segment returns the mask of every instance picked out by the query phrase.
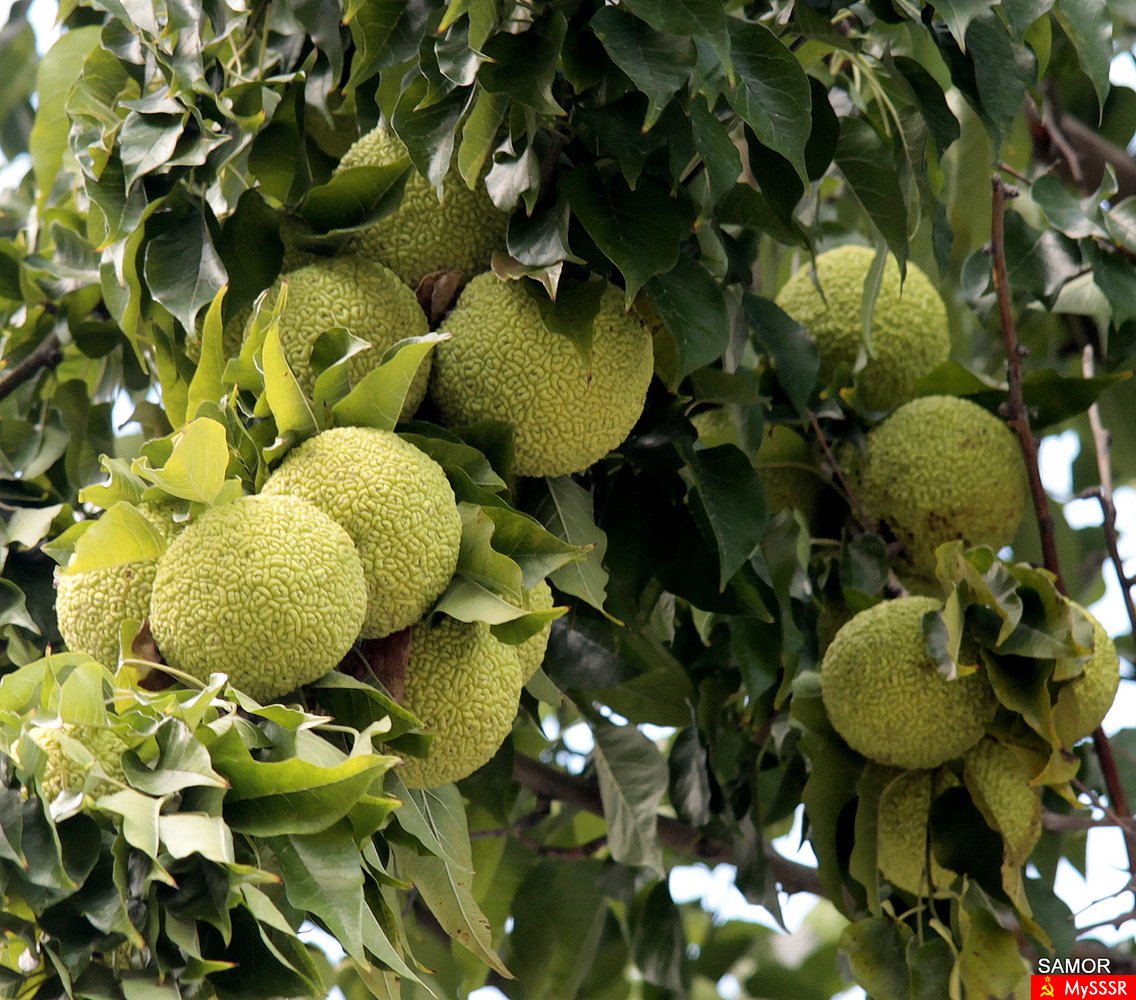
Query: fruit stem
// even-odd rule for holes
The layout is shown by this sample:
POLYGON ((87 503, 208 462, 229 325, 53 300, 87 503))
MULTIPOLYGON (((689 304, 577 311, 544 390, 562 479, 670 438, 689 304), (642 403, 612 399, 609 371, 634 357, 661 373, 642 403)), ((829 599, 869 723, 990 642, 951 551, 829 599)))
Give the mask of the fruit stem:
POLYGON ((1004 233, 1005 201, 1017 196, 1017 191, 1005 183, 999 174, 992 175, 993 199, 991 249, 993 282, 996 294, 1007 363, 1007 376, 1009 396, 1003 415, 1017 435, 1027 470, 1046 569, 1055 575, 1055 586, 1062 595, 1068 594, 1061 571, 1056 547, 1054 522, 1050 513, 1047 495, 1041 478, 1037 454, 1037 445, 1031 430, 1029 413, 1024 400, 1021 359, 1024 353, 1017 337, 1008 276, 1004 233))

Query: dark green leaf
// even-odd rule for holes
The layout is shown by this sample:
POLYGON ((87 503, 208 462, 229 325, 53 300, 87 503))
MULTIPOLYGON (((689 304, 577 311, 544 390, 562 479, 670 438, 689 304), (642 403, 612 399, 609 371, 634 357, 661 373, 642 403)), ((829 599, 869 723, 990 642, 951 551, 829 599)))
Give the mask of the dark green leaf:
POLYGON ((1097 99, 1098 107, 1102 112, 1109 92, 1110 68, 1113 56, 1113 16, 1105 0, 1057 0, 1055 14, 1057 20, 1077 51, 1082 68, 1092 83, 1097 99))
POLYGON ((710 45, 728 74, 732 74, 730 47, 729 20, 724 5, 716 0, 627 0, 625 6, 637 16, 659 31, 681 36, 703 39, 710 45))
POLYGON ((173 314, 187 331, 195 330, 195 318, 199 309, 211 301, 227 280, 225 268, 216 250, 204 215, 199 212, 191 211, 162 228, 161 233, 146 243, 144 272, 149 289, 154 298, 173 314))
POLYGON ((650 279, 645 286, 647 294, 674 340, 678 356, 677 376, 681 378, 696 369, 709 364, 721 357, 729 341, 730 329, 729 315, 721 288, 701 264, 682 253, 673 269, 650 279))
POLYGON ((565 476, 545 480, 545 493, 532 512, 538 521, 554 535, 573 545, 589 547, 588 555, 583 561, 570 563, 551 575, 551 580, 559 590, 582 599, 598 610, 603 610, 607 595, 608 574, 604 567, 604 559, 607 548, 607 537, 595 523, 593 515, 593 502, 591 494, 569 477, 565 476))
POLYGON ((730 18, 730 33, 734 65, 738 76, 738 84, 728 95, 731 104, 763 144, 786 158, 803 181, 807 179, 805 151, 811 128, 811 94, 808 79, 795 56, 765 26, 730 18))
POLYGON ((973 62, 977 89, 981 102, 981 111, 991 130, 995 150, 999 150, 1016 117, 1020 114, 1025 93, 1036 84, 1037 61, 1031 49, 1013 41, 1000 19, 992 15, 986 15, 970 22, 966 35, 966 47, 973 62))
POLYGON ((703 826, 710 821, 711 814, 710 807, 711 789, 706 750, 702 744, 698 729, 689 727, 677 733, 668 758, 669 781, 669 798, 679 818, 693 826, 703 826))
POLYGON ((729 444, 691 452, 686 460, 693 486, 687 498, 696 497, 713 533, 719 556, 719 584, 722 589, 747 560, 760 542, 765 530, 767 518, 765 494, 759 475, 743 452, 729 444))
POLYGON ((593 724, 595 740, 595 763, 604 811, 609 831, 609 845, 613 857, 622 864, 649 867, 661 876, 664 872, 657 826, 657 811, 667 787, 667 766, 655 745, 632 725, 617 726, 598 718, 593 724))
POLYGON ((959 45, 964 47, 968 27, 971 21, 986 14, 994 7, 996 0, 937 0, 934 6, 936 11, 943 19, 959 45))
POLYGON ((552 93, 552 87, 568 24, 559 11, 545 15, 520 34, 497 33, 485 45, 482 50, 488 61, 482 64, 478 74, 478 81, 488 92, 506 97, 539 113, 555 115, 564 113, 552 93))
POLYGON ((912 936, 910 929, 888 917, 873 917, 860 920, 844 929, 840 939, 840 950, 847 958, 856 982, 864 988, 874 1000, 910 1000, 906 955, 907 945, 912 936))
POLYGON ((895 255, 902 271, 908 257, 908 217, 902 189, 893 164, 892 153, 869 123, 862 119, 844 118, 841 122, 840 138, 834 160, 854 194, 895 255))
POLYGON ((648 98, 649 106, 642 130, 647 131, 656 123, 668 103, 687 83, 694 61, 694 51, 689 39, 656 31, 638 18, 615 7, 603 7, 591 18, 590 25, 613 60, 648 98))
POLYGON ((573 211, 596 244, 615 264, 624 275, 628 304, 645 283, 656 275, 670 271, 677 263, 680 242, 689 234, 690 222, 685 211, 660 183, 644 180, 632 191, 621 176, 602 175, 592 166, 574 170, 560 181, 573 211))
POLYGON ((819 367, 819 360, 816 344, 801 325, 797 323, 772 301, 752 295, 746 295, 744 301, 745 315, 754 338, 773 359, 778 382, 799 414, 804 414, 815 386, 819 367))
POLYGON ((629 915, 632 929, 631 952, 633 960, 646 981, 669 991, 684 992, 689 979, 686 958, 687 943, 682 916, 670 895, 667 882, 663 880, 641 891, 632 904, 629 915))

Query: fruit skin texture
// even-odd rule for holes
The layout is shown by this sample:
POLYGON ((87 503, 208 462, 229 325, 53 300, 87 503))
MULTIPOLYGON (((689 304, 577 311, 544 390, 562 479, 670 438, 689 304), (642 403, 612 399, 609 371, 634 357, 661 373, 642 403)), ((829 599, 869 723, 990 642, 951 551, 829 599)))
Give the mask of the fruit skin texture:
POLYGON ((462 526, 453 491, 441 467, 427 455, 392 432, 360 427, 343 427, 324 431, 291 450, 280 467, 266 481, 261 495, 292 495, 313 504, 345 529, 355 545, 363 565, 369 600, 361 634, 367 639, 389 635, 419 620, 447 586, 457 565, 462 526))
POLYGON ((166 660, 203 681, 213 672, 225 672, 234 686, 259 700, 277 697, 316 679, 335 667, 359 634, 367 601, 362 565, 348 534, 328 516, 303 500, 286 496, 249 496, 207 511, 182 532, 159 562, 153 590, 151 624, 153 635, 166 660))
MULTIPOLYGON (((295 270, 279 278, 270 291, 262 308, 271 308, 283 282, 288 284, 287 299, 279 321, 279 337, 286 358, 306 394, 311 394, 314 378, 310 365, 310 355, 316 340, 331 327, 344 327, 353 335, 372 344, 372 349, 358 353, 348 363, 349 375, 356 382, 379 365, 384 351, 403 338, 427 334, 428 323, 414 293, 392 272, 376 262, 349 254, 343 256, 323 259, 295 270)), ((428 366, 423 365, 408 394, 404 413, 412 413, 423 397, 428 379, 428 366)))
POLYGON ((821 670, 822 698, 833 726, 852 748, 872 761, 904 768, 932 768, 966 752, 983 736, 998 704, 983 672, 948 680, 939 673, 926 647, 921 620, 927 612, 941 610, 941 602, 931 598, 907 597, 885 602, 857 614, 840 628, 825 654, 821 670))
POLYGON ((913 895, 927 896, 933 881, 936 898, 948 895, 947 887, 957 876, 939 864, 927 844, 930 809, 934 796, 957 784, 952 775, 923 770, 916 770, 900 774, 885 788, 880 797, 877 836, 877 865, 882 874, 895 886, 913 895), (930 881, 926 872, 928 857, 930 861, 930 881))
POLYGON ((402 705, 417 716, 434 738, 426 758, 409 758, 398 773, 408 788, 430 788, 462 779, 488 762, 510 733, 522 687, 519 660, 515 648, 494 640, 486 623, 463 623, 443 617, 433 624, 422 622, 412 632, 402 705))
POLYGON ((871 521, 883 521, 895 535, 916 574, 934 576, 936 546, 960 538, 970 545, 987 545, 996 550, 1012 541, 1028 501, 1025 467, 1016 438, 1000 420, 968 400, 946 396, 927 396, 905 404, 867 435, 868 453, 858 476, 861 505, 871 521))
MULTIPOLYGON (((95 569, 80 573, 59 575, 57 583, 56 612, 59 629, 70 651, 86 653, 108 667, 115 668, 119 662, 120 626, 126 619, 142 621, 149 617, 152 590, 158 558, 95 569)), ((144 503, 135 508, 168 544, 180 529, 160 505, 144 503)))
MULTIPOLYGON (((454 165, 443 180, 443 199, 440 204, 433 185, 412 167, 408 176, 401 201, 395 210, 352 238, 348 249, 391 268, 409 287, 416 287, 425 275, 438 270, 461 270, 467 278, 488 268, 493 250, 503 247, 508 216, 496 209, 481 183, 471 192, 454 165)), ((345 154, 336 172, 355 167, 388 164, 406 156, 406 148, 394 133, 381 126, 361 137, 345 154)))
MULTIPOLYGON (((867 409, 887 410, 912 398, 917 380, 948 359, 951 346, 946 309, 935 287, 921 269, 908 262, 906 280, 901 287, 898 263, 889 255, 873 311, 872 324, 872 357, 857 376, 860 398, 867 409)), ((777 305, 808 330, 818 346, 821 382, 830 380, 841 362, 853 366, 863 345, 860 310, 864 284, 875 255, 872 249, 848 244, 828 251, 816 257, 816 275, 825 297, 816 290, 809 267, 800 268, 775 297, 777 305)))
POLYGON ((44 752, 47 758, 43 774, 39 782, 41 796, 47 802, 53 801, 62 791, 75 792, 82 790, 88 768, 69 757, 61 744, 60 735, 65 735, 81 743, 100 764, 110 780, 98 780, 89 791, 94 798, 118 790, 117 782, 126 782, 120 759, 130 747, 112 730, 93 726, 65 724, 61 727, 36 727, 30 730, 29 736, 44 752))
POLYGON ((1120 679, 1119 657, 1115 645, 1100 622, 1083 608, 1076 607, 1088 615, 1093 624, 1093 655, 1084 663, 1083 674, 1061 686, 1057 698, 1055 716, 1058 734, 1064 746, 1069 747, 1082 738, 1089 735, 1100 725, 1115 699, 1120 679))
POLYGON ((623 310, 623 294, 613 287, 605 289, 595 320, 589 371, 572 341, 545 328, 536 299, 518 282, 500 281, 490 273, 471 280, 442 328, 454 336, 436 347, 431 393, 447 424, 462 424, 490 418, 510 422, 515 428, 515 473, 526 476, 557 476, 585 470, 624 440, 641 414, 653 369, 652 341, 645 326, 623 310))
MULTIPOLYGON (((542 630, 514 647, 518 655, 523 684, 527 682, 536 672, 543 662, 551 633, 552 624, 550 621, 542 630)), ((555 603, 551 589, 546 581, 541 581, 526 593, 526 607, 533 611, 543 611, 552 609, 555 603)))
POLYGON ((979 742, 964 758, 964 775, 973 800, 993 828, 1001 833, 1005 842, 1007 859, 1015 865, 1024 864, 1041 835, 1041 807, 1039 792, 1028 784, 1037 771, 1013 748, 988 737, 979 742))

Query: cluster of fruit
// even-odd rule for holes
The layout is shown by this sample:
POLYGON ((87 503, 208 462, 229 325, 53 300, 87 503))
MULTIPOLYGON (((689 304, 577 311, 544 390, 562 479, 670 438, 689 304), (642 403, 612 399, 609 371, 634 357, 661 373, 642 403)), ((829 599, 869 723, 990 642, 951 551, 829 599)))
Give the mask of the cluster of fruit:
MULTIPOLYGON (((278 698, 320 678, 351 655, 358 639, 377 640, 410 629, 400 700, 434 738, 427 757, 409 760, 400 773, 408 786, 429 787, 466 777, 492 757, 511 729, 522 687, 542 661, 551 625, 515 645, 497 641, 484 621, 463 622, 430 612, 456 572, 463 524, 447 474, 431 457, 393 432, 365 427, 332 427, 293 447, 257 493, 213 507, 184 524, 164 505, 141 503, 129 515, 137 531, 156 534, 162 556, 59 575, 56 617, 68 647, 114 665, 145 620, 163 661, 201 680, 223 671, 237 688, 262 701, 278 698)), ((443 422, 452 427, 488 419, 509 423, 514 435, 514 471, 521 475, 562 475, 586 469, 624 439, 641 413, 653 366, 651 336, 640 321, 624 310, 622 293, 607 285, 598 296, 588 352, 546 326, 537 297, 516 283, 482 272, 468 283, 442 328, 450 335, 414 379, 402 411, 409 418, 429 390, 443 422)), ((432 271, 483 272, 504 235, 504 219, 482 190, 467 190, 455 173, 447 178, 442 205, 422 177, 412 174, 397 211, 357 235, 341 255, 315 258, 302 254, 269 292, 268 304, 288 286, 277 320, 280 345, 300 387, 310 395, 315 384, 312 350, 325 330, 342 326, 372 346, 350 358, 349 373, 355 383, 378 365, 386 348, 429 327, 412 287, 432 271)), ((347 153, 339 170, 388 164, 406 155, 391 133, 377 128, 347 153)), ((523 595, 524 611, 551 611, 555 599, 543 580, 523 595)), ((229 354, 241 346, 230 336, 229 354)))

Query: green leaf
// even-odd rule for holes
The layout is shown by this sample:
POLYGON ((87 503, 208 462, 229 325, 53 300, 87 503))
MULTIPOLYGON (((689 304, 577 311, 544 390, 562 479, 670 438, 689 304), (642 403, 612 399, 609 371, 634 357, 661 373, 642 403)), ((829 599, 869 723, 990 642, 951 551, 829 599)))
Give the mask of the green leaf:
POLYGON ((733 74, 729 28, 730 19, 725 6, 717 0, 627 0, 624 4, 633 13, 658 31, 704 40, 708 43, 732 82, 733 74))
POLYGON ((1105 224, 1109 234, 1116 244, 1132 253, 1136 253, 1136 196, 1130 196, 1111 206, 1104 216, 1105 224))
POLYGON ((159 848, 159 816, 162 805, 161 800, 128 788, 98 798, 98 808, 122 816, 122 835, 129 844, 152 859, 157 859, 159 848))
POLYGON ((815 342, 801 326, 770 300, 747 294, 743 301, 746 318, 754 338, 773 360, 777 379, 798 414, 804 415, 815 386, 819 369, 819 357, 815 342))
POLYGON ((729 22, 733 61, 738 77, 738 85, 726 95, 731 104, 762 144, 783 156, 792 166, 803 183, 807 183, 805 151, 812 125, 812 102, 809 82, 798 60, 775 35, 762 25, 731 18, 729 22))
POLYGON ((318 917, 349 955, 361 962, 366 962, 363 937, 364 876, 360 851, 355 842, 350 822, 341 821, 315 834, 274 837, 267 840, 280 866, 280 873, 289 903, 301 911, 318 917))
POLYGON ((609 846, 613 857, 622 864, 649 867, 661 876, 664 872, 661 847, 658 837, 658 809, 667 788, 667 767, 656 746, 633 725, 616 726, 602 719, 596 719, 592 726, 595 738, 594 758, 605 818, 608 824, 609 846))
POLYGON ((633 902, 629 913, 632 930, 631 953, 636 966, 647 982, 666 990, 683 993, 689 979, 686 963, 687 942, 682 915, 671 897, 667 882, 663 880, 641 891, 633 902))
POLYGON ((1098 108, 1102 116, 1110 87, 1110 68, 1113 56, 1112 37, 1113 33, 1112 14, 1105 0, 1057 0, 1054 15, 1076 50, 1082 67, 1092 84, 1097 98, 1098 108))
POLYGON ((564 15, 557 10, 535 20, 526 31, 516 34, 501 32, 494 34, 481 49, 488 60, 480 65, 477 80, 486 91, 507 98, 540 114, 561 116, 564 112, 553 95, 552 89, 568 25, 564 15))
POLYGON ((963 920, 962 949, 958 959, 958 971, 967 995, 982 996, 1014 996, 1025 981, 1029 971, 1019 952, 1014 935, 1001 926, 994 915, 986 910, 974 907, 965 911, 963 920))
MULTIPOLYGON (((544 528, 534 518, 509 508, 492 506, 480 508, 480 513, 492 523, 492 547, 520 567, 523 575, 522 585, 526 590, 534 586, 548 575, 569 564, 587 558, 590 547, 570 544, 544 528)), ((467 507, 464 503, 459 509, 467 507)))
POLYGON ((592 495, 568 476, 544 479, 544 492, 533 511, 535 517, 555 536, 570 544, 588 549, 588 554, 583 560, 569 564, 551 574, 550 579, 560 591, 580 598, 598 610, 602 610, 607 598, 608 574, 603 564, 607 548, 607 536, 594 522, 592 495))
POLYGON ((198 418, 189 422, 173 438, 173 448, 164 464, 154 469, 147 458, 141 456, 132 463, 132 472, 170 496, 210 505, 218 498, 224 486, 229 457, 225 427, 212 419, 198 418))
POLYGON ((461 143, 458 149, 458 168, 461 176, 469 188, 473 189, 481 179, 487 161, 497 141, 498 132, 508 107, 508 101, 503 96, 480 90, 473 103, 472 109, 463 126, 461 143))
POLYGON ((312 408, 286 358, 279 334, 279 324, 275 316, 265 335, 262 348, 261 361, 264 384, 264 398, 275 421, 279 436, 292 435, 301 438, 317 430, 318 426, 312 408))
POLYGON ((996 152, 1011 130, 1014 121, 1021 112, 1022 102, 1027 91, 1036 84, 1037 61, 1031 49, 1023 44, 1015 44, 1000 19, 992 15, 986 15, 971 22, 967 30, 966 45, 973 62, 977 88, 981 101, 981 112, 989 125, 996 152))
POLYGON ((223 818, 200 813, 180 813, 158 816, 159 837, 166 851, 176 859, 185 858, 197 853, 220 864, 231 864, 236 862, 231 831, 223 818))
POLYGON ((388 164, 354 167, 335 174, 325 183, 311 188, 300 211, 301 216, 319 233, 350 232, 365 228, 392 211, 399 203, 411 170, 409 158, 404 157, 388 164))
POLYGON ((561 187, 568 197, 572 210, 591 237, 622 273, 626 283, 626 297, 628 305, 642 286, 653 277, 673 269, 678 259, 680 242, 689 234, 690 226, 685 212, 665 187, 653 180, 643 180, 632 191, 620 174, 603 176, 592 166, 576 168, 560 180, 561 187))
POLYGON ((119 501, 84 532, 75 548, 75 554, 63 573, 69 575, 130 563, 155 560, 165 552, 166 542, 149 521, 132 505, 124 501, 119 501))
POLYGON ((682 253, 674 268, 668 272, 651 278, 645 286, 647 294, 674 340, 678 356, 677 377, 681 377, 720 358, 726 349, 730 334, 730 322, 725 300, 720 286, 703 266, 682 253))
POLYGON ((940 157, 951 144, 961 136, 961 125, 948 104, 943 89, 931 74, 917 61, 905 56, 894 58, 895 67, 911 89, 940 157))
POLYGON ((764 535, 767 519, 765 492, 759 475, 743 452, 735 446, 728 444, 709 449, 689 450, 686 459, 691 481, 688 502, 693 502, 705 516, 718 549, 719 561, 719 587, 723 589, 754 551, 764 535))
POLYGON ((146 243, 143 271, 150 294, 178 320, 186 331, 194 331, 196 314, 201 307, 212 301, 227 280, 225 268, 215 248, 204 216, 201 212, 189 211, 181 218, 164 226, 161 233, 146 243))
POLYGON ((669 782, 669 798, 679 818, 692 826, 699 827, 706 825, 711 819, 711 789, 707 752, 696 727, 688 727, 677 733, 668 758, 669 782))
POLYGON ((385 352, 381 363, 365 375, 347 395, 331 407, 337 425, 361 426, 393 431, 402 412, 407 394, 421 366, 436 344, 449 338, 445 333, 431 333, 401 340, 385 352))
POLYGON ((1054 6, 1055 0, 1002 0, 1001 7, 1015 39, 1020 41, 1031 26, 1048 12, 1054 6))
POLYGON ((493 949, 491 927, 475 901, 471 890, 472 874, 466 869, 460 869, 440 857, 418 855, 413 851, 395 847, 399 873, 412 882, 431 912, 449 936, 460 943, 482 962, 503 976, 512 978, 511 974, 493 949))
POLYGON ((908 216, 902 189, 893 163, 892 152, 868 122, 862 119, 842 118, 840 125, 840 136, 835 156, 835 162, 851 188, 853 194, 884 238, 895 255, 902 272, 908 256, 908 216))
POLYGON ((694 50, 689 38, 658 32, 634 15, 615 7, 603 7, 591 18, 590 25, 612 59, 648 98, 648 108, 642 131, 648 131, 657 121, 668 103, 688 82, 694 63, 694 50))
POLYGON ((225 817, 233 830, 257 836, 316 833, 331 827, 349 812, 358 798, 369 791, 379 777, 397 762, 397 758, 370 754, 349 757, 334 767, 321 767, 299 759, 260 762, 253 758, 233 728, 209 746, 214 766, 233 786, 225 800, 225 817))
POLYGON ((71 125, 65 107, 69 89, 81 72, 86 58, 99 44, 101 29, 93 25, 70 30, 59 37, 40 61, 37 73, 36 88, 39 104, 29 140, 29 146, 37 190, 37 208, 42 211, 61 171, 68 148, 68 138, 71 125))
POLYGON ((960 47, 965 49, 967 29, 971 21, 988 13, 995 5, 996 0, 937 0, 934 6, 937 14, 941 16, 960 47))
POLYGON ((489 517, 490 509, 464 503, 458 505, 462 521, 462 532, 457 571, 469 580, 497 593, 502 594, 519 604, 523 597, 524 585, 520 566, 510 557, 494 549, 493 538, 497 523, 489 517))
POLYGON ((223 372, 225 365, 223 342, 224 330, 222 316, 227 287, 222 287, 213 300, 206 314, 202 329, 200 358, 189 386, 186 411, 186 418, 191 420, 197 416, 201 404, 219 402, 224 394, 223 372))
POLYGON ((840 951, 846 956, 856 982, 864 988, 874 1000, 910 1000, 906 954, 907 945, 912 936, 910 928, 887 917, 874 917, 860 920, 844 929, 840 938, 840 951))
POLYGON ((472 865, 467 821, 462 797, 455 785, 446 785, 431 789, 406 789, 395 770, 387 780, 393 794, 404 803, 394 817, 400 827, 419 842, 429 853, 442 859, 450 866, 463 871, 472 871, 472 865))

